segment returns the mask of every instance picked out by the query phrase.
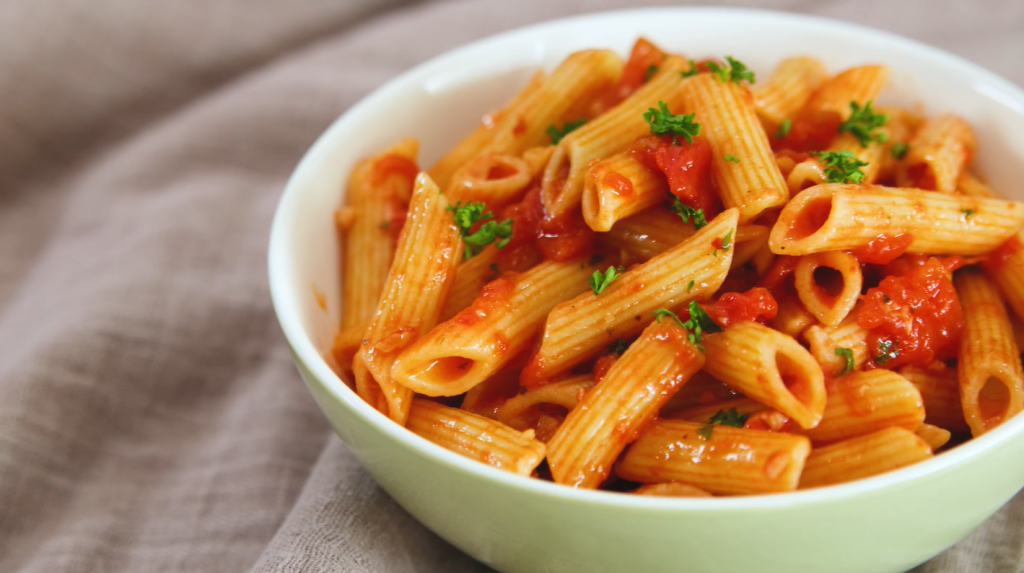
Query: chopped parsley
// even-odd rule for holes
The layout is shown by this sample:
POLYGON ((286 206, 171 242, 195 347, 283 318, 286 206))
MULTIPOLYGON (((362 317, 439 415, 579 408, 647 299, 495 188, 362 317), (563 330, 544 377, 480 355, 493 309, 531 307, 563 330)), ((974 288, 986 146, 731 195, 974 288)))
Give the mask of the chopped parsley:
POLYGON ((671 135, 673 145, 680 145, 679 138, 683 138, 689 143, 693 143, 693 137, 700 133, 701 125, 693 122, 695 114, 673 115, 663 100, 659 100, 658 105, 660 109, 650 108, 642 115, 650 127, 650 133, 657 135, 671 135))
POLYGON ((825 174, 827 183, 860 183, 866 174, 859 168, 869 163, 858 160, 851 151, 828 151, 811 153, 819 158, 826 167, 825 174))
POLYGON ((569 121, 563 124, 560 128, 555 125, 550 125, 546 131, 553 145, 557 145, 563 138, 586 123, 586 119, 580 118, 574 121, 569 121))
POLYGON ((690 280, 687 287, 687 293, 689 294, 694 286, 695 286, 695 282, 694 280, 690 280))
POLYGON ((621 339, 617 339, 617 340, 607 347, 608 353, 613 354, 617 357, 621 357, 624 352, 628 349, 629 344, 625 340, 621 339))
POLYGON ((784 118, 777 130, 775 134, 775 139, 781 139, 785 137, 789 132, 791 128, 792 123, 789 118, 784 118))
POLYGON ((960 211, 963 216, 965 220, 969 219, 977 212, 973 209, 966 209, 960 211))
POLYGON ((892 143, 890 150, 892 157, 898 160, 902 160, 905 156, 909 149, 909 144, 902 142, 892 143))
POLYGON ((488 276, 486 280, 493 280, 497 278, 499 274, 499 268, 497 263, 492 263, 488 266, 492 272, 492 274, 488 276))
POLYGON ((748 70, 746 65, 730 56, 726 56, 727 65, 723 66, 715 62, 709 62, 706 64, 709 70, 724 83, 731 81, 738 84, 745 80, 751 84, 755 83, 755 79, 754 72, 748 70))
POLYGON ((384 221, 379 224, 379 228, 383 230, 387 230, 390 226, 390 222, 388 221, 384 221))
POLYGON ((854 363, 853 350, 849 348, 835 348, 835 355, 845 358, 845 364, 843 370, 837 375, 840 376, 854 369, 854 363))
POLYGON ((730 229, 725 236, 720 239, 720 247, 716 247, 713 252, 713 255, 717 257, 718 251, 727 252, 731 245, 732 233, 732 229, 730 229))
POLYGON ((688 61, 690 68, 681 72, 681 75, 684 79, 698 74, 700 71, 693 59, 689 59, 688 61))
POLYGON ((749 417, 749 414, 739 414, 735 408, 731 408, 726 411, 720 410, 710 418, 710 423, 713 424, 723 425, 742 428, 749 417))
POLYGON ((656 315, 656 320, 660 323, 663 317, 670 317, 680 326, 687 331, 687 337, 688 341, 696 346, 701 352, 705 352, 705 348, 701 345, 703 332, 712 333, 719 332, 722 330, 699 305, 694 299, 689 304, 688 309, 690 313, 690 318, 684 322, 674 313, 664 308, 659 308, 651 313, 656 315))
POLYGON ((465 244, 464 258, 468 259, 480 252, 484 247, 492 243, 500 249, 509 243, 512 233, 512 219, 507 219, 499 223, 493 220, 493 214, 489 211, 485 211, 486 206, 483 202, 468 203, 464 206, 460 200, 455 206, 448 205, 447 210, 454 213, 454 219, 465 244), (474 224, 482 221, 487 221, 476 230, 476 232, 470 232, 474 224))
POLYGON ((612 281, 618 277, 623 270, 621 267, 609 266, 603 274, 598 270, 594 271, 589 280, 589 284, 595 295, 599 295, 612 281))
POLYGON ((659 71, 659 66, 655 64, 650 64, 645 71, 643 80, 645 83, 650 80, 651 77, 659 71))
POLYGON ((727 161, 737 163, 741 162, 739 158, 731 154, 725 154, 724 156, 724 160, 727 161))
POLYGON ((695 230, 698 230, 707 224, 704 214, 703 209, 695 209, 685 204, 676 196, 670 192, 666 192, 670 201, 669 208, 671 212, 679 215, 684 224, 689 223, 692 219, 695 230))
POLYGON ((889 360, 897 358, 899 354, 896 348, 896 341, 884 340, 879 340, 878 346, 879 354, 873 358, 876 365, 885 365, 889 360))
POLYGON ((697 434, 705 441, 708 441, 711 437, 713 433, 713 424, 708 423, 702 426, 697 430, 697 434))
POLYGON ((862 147, 866 147, 872 141, 883 143, 888 140, 887 133, 875 131, 885 125, 889 117, 885 114, 876 113, 871 106, 871 99, 865 103, 862 109, 856 101, 850 101, 851 114, 849 118, 841 123, 838 127, 838 132, 849 132, 858 140, 862 147))

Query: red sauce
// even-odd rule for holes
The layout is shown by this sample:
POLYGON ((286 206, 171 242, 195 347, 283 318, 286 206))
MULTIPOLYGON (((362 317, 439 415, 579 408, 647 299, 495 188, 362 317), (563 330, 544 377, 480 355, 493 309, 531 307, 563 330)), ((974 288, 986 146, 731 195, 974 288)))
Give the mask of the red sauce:
POLYGON ((838 126, 843 121, 839 113, 832 111, 813 110, 807 109, 796 116, 792 121, 790 129, 786 136, 781 139, 773 139, 772 146, 775 150, 786 149, 801 152, 818 151, 826 149, 838 132, 838 126))
POLYGON ((659 66, 666 57, 665 53, 652 43, 644 38, 639 38, 633 45, 629 58, 624 67, 618 83, 610 87, 595 103, 593 111, 595 116, 613 107, 633 93, 644 84, 648 74, 648 70, 652 65, 659 66))
POLYGON ((653 156, 654 161, 660 171, 665 174, 669 184, 669 190, 684 203, 694 208, 705 210, 705 216, 709 221, 717 211, 715 203, 716 192, 713 186, 711 170, 711 161, 712 155, 710 147, 702 137, 695 138, 692 144, 673 145, 671 136, 661 136, 659 145, 654 149, 653 156))
POLYGON ((408 178, 410 186, 420 170, 415 162, 404 156, 395 154, 387 154, 373 162, 373 168, 370 179, 373 185, 379 185, 392 175, 400 175, 408 178))
POLYGON ((700 305, 713 321, 724 328, 740 322, 755 321, 762 323, 775 317, 778 312, 778 306, 775 299, 767 289, 760 287, 756 287, 742 293, 728 292, 723 294, 713 303, 700 305))
POLYGON ((800 260, 799 257, 781 255, 776 257, 775 261, 758 283, 757 286, 762 287, 774 292, 782 286, 786 279, 791 276, 800 260))
POLYGON ((601 356, 596 360, 593 368, 593 372, 595 383, 600 382, 605 376, 617 359, 617 357, 613 354, 606 354, 601 356))
POLYGON ((743 427, 746 429, 751 429, 764 431, 785 432, 792 433, 798 429, 789 417, 774 409, 769 409, 753 413, 749 415, 743 427))
POLYGON ((506 271, 505 275, 490 282, 484 286, 480 294, 469 307, 461 311, 452 319, 455 323, 470 326, 485 318, 497 308, 507 306, 509 297, 515 291, 517 274, 506 271))
POLYGON ((526 244, 532 244, 546 259, 554 261, 563 261, 572 259, 587 253, 592 247, 595 232, 587 226, 579 210, 572 210, 564 216, 556 219, 546 219, 541 199, 539 186, 534 185, 521 202, 507 206, 502 212, 502 219, 509 218, 513 220, 513 234, 505 250, 526 244))
POLYGON ((907 186, 921 189, 932 190, 936 190, 936 181, 933 173, 930 167, 925 163, 918 163, 909 166, 906 170, 908 181, 907 186))
POLYGON ((526 121, 521 115, 517 120, 517 121, 513 128, 512 132, 514 136, 519 136, 523 134, 527 131, 528 127, 526 121))
POLYGON ((909 233, 899 232, 892 235, 883 234, 871 241, 866 245, 853 250, 852 254, 862 263, 884 265, 893 261, 902 255, 913 241, 913 237, 909 233))
POLYGON ((800 240, 813 234, 823 227, 831 214, 832 198, 822 197, 807 202, 798 212, 793 220, 788 222, 789 226, 786 238, 793 240, 800 240))
POLYGON ((908 364, 925 368, 937 361, 956 357, 963 328, 962 309, 949 276, 949 267, 937 258, 931 258, 924 264, 904 275, 887 277, 863 296, 863 304, 857 315, 858 324, 869 331, 867 342, 869 354, 873 359, 867 362, 867 368, 881 367, 892 368, 908 364))
POLYGON ((997 267, 1002 265, 1011 257, 1021 250, 1022 244, 1018 237, 1015 235, 988 254, 984 262, 985 266, 997 267))
POLYGON ((408 212, 407 209, 409 205, 396 196, 393 196, 387 199, 385 210, 385 220, 381 223, 380 228, 390 236, 393 241, 397 241, 406 221, 408 212))
POLYGON ((601 184, 603 187, 608 188, 616 195, 624 199, 632 199, 635 193, 633 186, 630 180, 621 174, 614 172, 608 172, 602 177, 601 184))

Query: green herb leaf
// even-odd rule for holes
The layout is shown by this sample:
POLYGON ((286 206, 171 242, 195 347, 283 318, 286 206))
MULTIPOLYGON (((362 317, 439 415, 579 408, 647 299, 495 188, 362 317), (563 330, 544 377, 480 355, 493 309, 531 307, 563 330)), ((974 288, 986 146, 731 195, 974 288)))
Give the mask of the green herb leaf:
POLYGON ((731 154, 725 154, 724 156, 724 160, 731 162, 738 163, 740 162, 739 158, 731 154))
POLYGON ((689 294, 694 286, 695 286, 695 282, 694 280, 690 280, 687 287, 687 293, 689 294))
POLYGON ((838 128, 839 133, 849 132, 857 139, 862 147, 866 147, 872 141, 887 142, 887 135, 883 132, 875 132, 875 130, 884 126, 888 119, 887 114, 880 114, 874 111, 871 106, 872 102, 868 100, 862 109, 856 101, 850 101, 851 114, 849 118, 841 123, 838 128))
POLYGON ((557 145, 563 138, 573 131, 585 124, 587 120, 583 118, 580 118, 576 120, 564 123, 560 128, 554 125, 549 126, 546 131, 553 145, 557 145))
POLYGON ((492 263, 488 266, 492 272, 485 280, 493 280, 497 278, 499 274, 499 268, 497 263, 492 263))
POLYGON ((852 152, 846 151, 828 151, 811 153, 820 159, 825 166, 826 183, 860 183, 866 174, 859 168, 868 165, 868 163, 858 160, 852 152))
POLYGON ((651 63, 645 71, 644 77, 643 79, 644 83, 648 82, 652 76, 658 72, 660 66, 651 63))
POLYGON ((390 222, 388 221, 384 221, 379 224, 379 228, 383 230, 387 230, 390 226, 390 222))
POLYGON ((977 212, 973 209, 967 209, 959 211, 963 214, 965 220, 969 219, 977 212))
POLYGON ((594 271, 589 280, 589 284, 595 295, 599 295, 614 279, 618 277, 623 270, 621 267, 609 266, 603 275, 600 271, 594 271))
POLYGON ((720 240, 721 247, 713 249, 713 255, 717 256, 718 251, 727 252, 731 245, 732 233, 732 228, 720 240))
POLYGON ((690 68, 681 72, 681 77, 686 78, 699 74, 699 70, 695 63, 694 59, 689 59, 688 61, 690 68))
POLYGON ((879 340, 878 346, 879 354, 873 358, 876 365, 885 365, 889 360, 897 358, 899 354, 896 348, 897 341, 883 340, 879 340))
POLYGON ((711 437, 714 429, 712 424, 705 424, 698 429, 697 433, 704 441, 708 441, 711 437))
POLYGON ((726 56, 727 63, 724 67, 716 62, 709 62, 706 64, 709 70, 714 74, 724 83, 731 81, 738 84, 746 79, 751 85, 755 83, 754 73, 747 68, 746 65, 730 56, 726 56))
POLYGON ((789 118, 785 118, 780 125, 777 130, 775 134, 775 139, 781 139, 785 137, 789 132, 791 128, 792 123, 789 118))
POLYGON ((712 320, 702 308, 698 305, 697 301, 693 300, 689 303, 688 309, 690 313, 690 318, 684 322, 674 313, 664 308, 660 308, 651 312, 656 315, 656 320, 660 323, 662 318, 666 316, 670 317, 687 332, 687 337, 688 341, 698 348, 701 352, 705 352, 705 348, 702 345, 702 334, 706 332, 710 333, 721 332, 721 327, 712 320))
POLYGON ((685 328, 684 324, 675 313, 664 308, 659 308, 651 312, 651 314, 654 314, 658 323, 661 323, 662 317, 669 317, 673 319, 679 326, 685 328))
POLYGON ((671 192, 667 192, 668 197, 670 202, 669 207, 670 211, 680 216, 684 224, 688 223, 693 220, 694 229, 698 230, 707 224, 704 214, 703 209, 695 209, 685 204, 671 192))
POLYGON ((693 143, 693 137, 700 134, 701 125, 693 122, 695 114, 675 115, 670 112, 664 101, 658 100, 659 109, 651 108, 642 115, 648 123, 652 134, 659 135, 672 135, 674 145, 679 145, 679 137, 683 138, 689 143, 693 143))
POLYGON ((621 357, 624 352, 628 349, 629 344, 625 340, 621 339, 617 339, 617 340, 607 347, 608 353, 613 354, 617 357, 621 357))
POLYGON ((749 417, 749 414, 739 414, 735 408, 731 408, 726 411, 720 410, 710 417, 710 423, 735 427, 742 428, 749 417))
POLYGON ((845 358, 845 364, 843 370, 838 374, 841 376, 846 373, 853 370, 855 365, 853 354, 853 350, 849 348, 835 348, 835 355, 845 358))
POLYGON ((447 210, 454 213, 455 222, 465 245, 464 258, 468 259, 480 252, 487 245, 494 243, 499 250, 509 243, 512 233, 512 219, 507 219, 500 223, 493 221, 493 214, 489 211, 485 211, 486 205, 481 202, 469 203, 464 206, 460 200, 455 206, 448 205, 447 210), (470 232, 473 225, 482 221, 487 221, 476 230, 476 232, 470 232))
POLYGON ((902 160, 907 153, 909 149, 909 144, 902 142, 892 143, 892 145, 890 148, 890 152, 893 158, 898 160, 902 160))

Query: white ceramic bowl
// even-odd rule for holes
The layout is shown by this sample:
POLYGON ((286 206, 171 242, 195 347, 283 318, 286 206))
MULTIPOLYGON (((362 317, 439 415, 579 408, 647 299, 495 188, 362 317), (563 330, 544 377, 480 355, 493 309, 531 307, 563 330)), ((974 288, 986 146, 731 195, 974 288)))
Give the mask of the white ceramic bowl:
POLYGON ((346 176, 356 161, 402 137, 416 136, 422 144, 421 165, 429 165, 473 127, 481 115, 510 97, 538 67, 552 67, 573 50, 606 46, 625 54, 638 35, 695 57, 733 55, 765 77, 773 64, 785 56, 803 53, 819 56, 833 71, 858 63, 885 62, 894 72, 881 102, 922 103, 928 113, 956 111, 976 128, 979 151, 976 165, 995 187, 1023 199, 1014 181, 1024 164, 1024 93, 1012 84, 955 56, 887 33, 824 19, 753 10, 680 8, 622 11, 555 21, 505 33, 445 54, 400 76, 361 101, 329 127, 303 159, 288 183, 274 220, 269 253, 269 273, 274 306, 301 375, 337 432, 385 490, 426 526, 481 561, 505 572, 786 572, 899 572, 924 561, 961 539, 1015 494, 1024 483, 1024 416, 1018 416, 992 432, 920 464, 854 483, 782 495, 708 499, 647 498, 599 491, 582 491, 510 474, 461 457, 405 431, 361 401, 330 369, 321 356, 330 346, 339 307, 338 255, 332 213, 341 202, 346 176), (327 295, 327 313, 317 305, 315 291, 327 295))

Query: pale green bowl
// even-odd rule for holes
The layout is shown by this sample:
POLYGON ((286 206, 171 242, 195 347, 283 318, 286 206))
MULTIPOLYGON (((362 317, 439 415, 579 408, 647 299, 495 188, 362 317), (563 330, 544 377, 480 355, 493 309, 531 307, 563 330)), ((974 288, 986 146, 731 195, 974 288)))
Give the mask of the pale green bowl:
POLYGON ((423 524, 476 558, 504 572, 786 572, 899 572, 922 562, 963 538, 1024 486, 1024 416, 1018 416, 991 433, 920 464, 880 476, 843 485, 782 495, 713 499, 648 498, 605 492, 583 491, 510 474, 461 457, 405 431, 361 401, 330 369, 320 355, 329 348, 339 309, 338 256, 332 212, 342 202, 345 178, 356 160, 402 137, 415 136, 422 142, 422 165, 428 165, 474 126, 481 114, 505 101, 540 66, 551 67, 573 50, 607 46, 625 53, 638 35, 695 57, 733 55, 765 77, 774 62, 790 54, 807 53, 821 57, 833 70, 858 63, 875 62, 890 64, 894 77, 882 100, 907 104, 922 101, 929 113, 953 111, 967 118, 978 132, 978 168, 996 188, 1017 194, 1015 180, 1024 156, 1024 94, 1011 83, 947 53, 882 32, 828 20, 752 10, 678 8, 607 13, 557 21, 509 32, 465 47, 425 63, 380 88, 338 119, 308 152, 289 181, 274 220, 269 253, 269 274, 274 306, 302 377, 336 431, 385 490, 423 524), (315 291, 327 295, 327 313, 318 306, 315 291))

